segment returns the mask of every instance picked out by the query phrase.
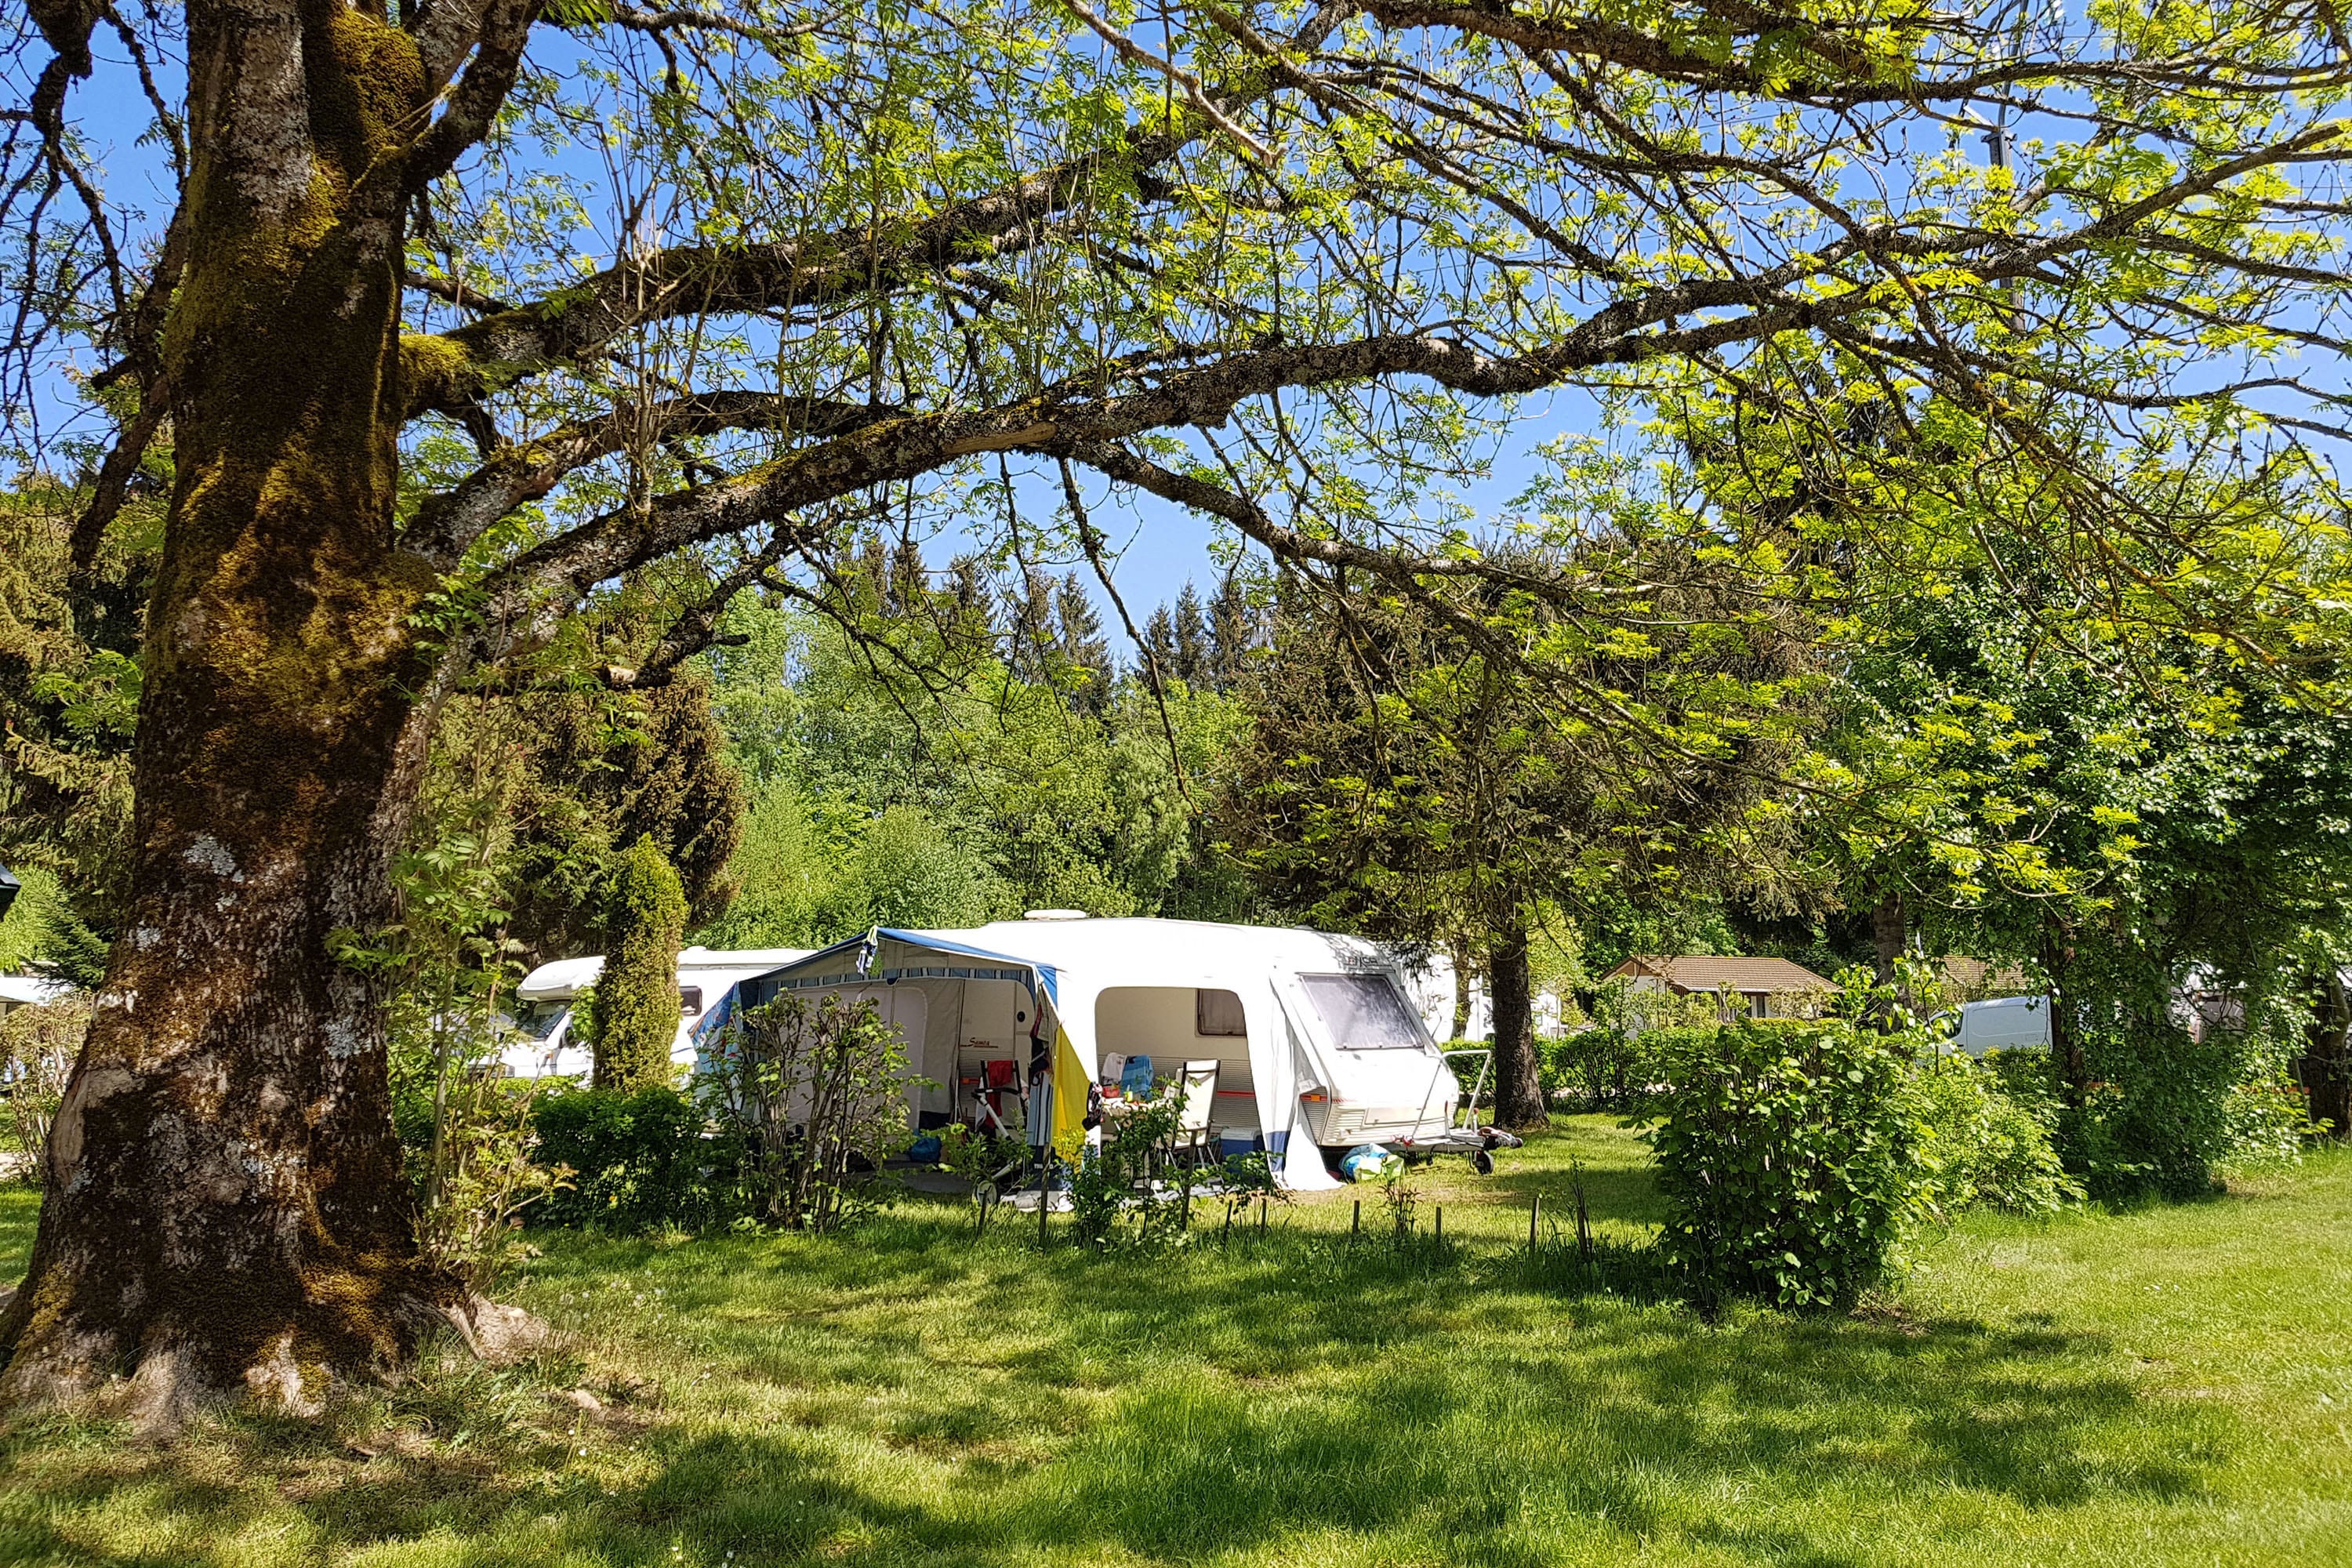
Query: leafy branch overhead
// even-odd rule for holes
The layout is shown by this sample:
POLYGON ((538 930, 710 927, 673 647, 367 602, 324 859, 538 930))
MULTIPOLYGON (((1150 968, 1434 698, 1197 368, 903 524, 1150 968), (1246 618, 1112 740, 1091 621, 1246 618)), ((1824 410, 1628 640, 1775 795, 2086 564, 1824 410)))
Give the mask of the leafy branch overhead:
MULTIPOLYGON (((436 107, 375 146, 364 174, 418 195, 395 392, 420 458, 401 542, 439 571, 479 582, 485 635, 459 644, 467 660, 512 660, 545 642, 547 617, 613 577, 681 551, 794 559, 831 541, 845 502, 887 494, 947 512, 1006 455, 1089 467, 1119 490, 1209 512, 1284 558, 1421 574, 1492 572, 1418 476, 1464 466, 1526 400, 1570 388, 1677 406, 1776 388, 1739 452, 1861 417, 1945 437, 1970 466, 2083 500, 2040 517, 1996 503, 1991 526, 2057 547, 2084 600, 2108 599, 2212 562, 2091 455, 2117 436, 2165 450, 2189 426, 2226 427, 2251 471, 2343 433, 2328 383, 2286 356, 2340 346, 2339 92, 2352 67, 2315 11, 2263 4, 2035 23, 1885 5, 1647 5, 1602 18, 1483 4, 1207 5, 1154 19, 1065 5, 918 13, 761 3, 714 11, 604 6, 424 6, 348 70, 417 69, 436 107), (1988 167, 1975 153, 1995 118, 2015 159, 1988 167)), ((81 232, 109 259, 20 327, 16 362, 29 376, 37 332, 94 311, 97 339, 154 405, 166 374, 161 309, 184 261, 98 198, 81 232)), ((68 7, 42 24, 58 50, 24 125, 53 123, 97 19, 68 7)), ((2337 614, 2306 602, 2294 625, 2250 632, 2258 657, 2341 634, 2337 614)), ((1546 591, 1597 619, 1639 618, 1570 577, 1546 591)), ((665 670, 710 635, 708 607, 680 639, 649 636, 665 670)), ((131 464, 157 422, 131 416, 106 472, 131 464)), ((76 150, 54 136, 15 153, 69 175, 76 150)), ((74 244, 20 204, 8 216, 40 244, 74 244)), ((1926 570, 1949 538, 1900 541, 1905 567, 1926 570)))

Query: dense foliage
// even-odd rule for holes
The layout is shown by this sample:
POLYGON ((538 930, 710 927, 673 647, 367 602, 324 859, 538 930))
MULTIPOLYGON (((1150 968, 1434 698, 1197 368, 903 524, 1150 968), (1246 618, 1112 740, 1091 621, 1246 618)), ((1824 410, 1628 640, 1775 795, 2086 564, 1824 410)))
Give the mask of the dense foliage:
POLYGON ((715 709, 751 795, 743 848, 729 868, 737 888, 726 915, 699 928, 698 939, 714 947, 817 946, 878 924, 949 928, 1017 915, 1026 908, 1077 908, 1097 915, 1171 914, 1230 918, 1247 910, 1250 897, 1192 807, 1209 787, 1243 721, 1232 699, 1170 679, 1156 696, 1143 676, 1096 650, 1092 666, 1037 657, 1097 636, 1072 621, 1084 601, 959 602, 952 588, 900 587, 887 616, 861 568, 845 574, 845 603, 871 611, 878 649, 831 621, 777 603, 739 604, 729 623, 742 643, 713 653, 715 709), (953 615, 952 637, 938 634, 933 617, 953 615))
POLYGON ((741 1143, 725 1133, 694 1098, 670 1087, 648 1087, 627 1092, 577 1087, 545 1095, 532 1109, 539 1158, 543 1163, 572 1168, 570 1189, 555 1193, 533 1213, 536 1219, 549 1224, 593 1226, 623 1233, 667 1228, 698 1229, 729 1221, 742 1213, 741 1143))
POLYGON ((1661 1065, 1672 1089, 1650 1135, 1669 1213, 1659 1243, 1664 1260, 1702 1306, 1738 1294, 1792 1310, 1844 1310, 1884 1278, 1899 1242, 1927 1215, 1934 1186, 1920 1156, 1924 1138, 1908 1042, 1841 1021, 1741 1021, 1678 1037, 1661 1065))
POLYGON ((671 1058, 681 1016, 676 967, 686 918, 686 903, 677 873, 649 837, 641 837, 622 855, 611 876, 604 963, 585 1005, 583 1032, 593 1047, 594 1086, 624 1092, 669 1084, 675 1075, 671 1058))

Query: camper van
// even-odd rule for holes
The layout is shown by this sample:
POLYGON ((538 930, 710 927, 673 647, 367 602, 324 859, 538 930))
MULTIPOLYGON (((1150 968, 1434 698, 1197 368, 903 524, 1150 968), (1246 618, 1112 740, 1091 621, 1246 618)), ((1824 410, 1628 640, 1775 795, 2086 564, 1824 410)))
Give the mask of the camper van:
POLYGON ((1991 1050, 2049 1047, 2052 1043, 2050 1001, 2046 995, 2004 997, 1971 1003, 1937 1014, 1932 1022, 1943 1030, 1945 1047, 1980 1057, 1991 1050))
POLYGON ((1023 1122, 1040 1141, 1079 1125, 1090 1087, 1143 1071, 1162 1085, 1181 1079, 1222 1152, 1265 1152, 1287 1187, 1333 1186, 1326 1162, 1361 1143, 1444 1138, 1452 1128, 1461 1092, 1391 955, 1368 941, 1322 932, 1152 919, 1094 919, 1066 911, 1035 911, 1030 918, 956 931, 880 929, 739 982, 730 1007, 760 1006, 788 992, 834 994, 873 1005, 901 1031, 917 1083, 908 1093, 911 1125, 983 1124, 995 1115, 1024 1116, 1005 1103, 1008 1095, 1051 1107, 1023 1122))
MULTIPOLYGON (((600 975, 604 958, 594 955, 552 962, 531 971, 519 985, 512 1017, 520 1031, 500 1057, 507 1076, 527 1078, 587 1074, 591 1065, 589 1048, 572 1038, 572 1008, 580 994, 600 975)), ((724 1023, 721 1008, 739 982, 807 955, 808 950, 784 949, 718 951, 698 946, 686 949, 677 959, 681 1014, 672 1062, 688 1068, 696 1062, 698 1035, 724 1023)))

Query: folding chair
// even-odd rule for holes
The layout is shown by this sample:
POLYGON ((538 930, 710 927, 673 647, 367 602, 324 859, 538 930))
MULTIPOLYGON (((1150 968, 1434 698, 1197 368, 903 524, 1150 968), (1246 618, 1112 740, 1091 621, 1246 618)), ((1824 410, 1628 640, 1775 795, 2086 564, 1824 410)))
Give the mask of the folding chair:
POLYGON ((1218 1059, 1188 1059, 1182 1066, 1179 1092, 1184 1097, 1175 1142, 1178 1148, 1192 1154, 1196 1161, 1208 1143, 1220 1068, 1218 1059))

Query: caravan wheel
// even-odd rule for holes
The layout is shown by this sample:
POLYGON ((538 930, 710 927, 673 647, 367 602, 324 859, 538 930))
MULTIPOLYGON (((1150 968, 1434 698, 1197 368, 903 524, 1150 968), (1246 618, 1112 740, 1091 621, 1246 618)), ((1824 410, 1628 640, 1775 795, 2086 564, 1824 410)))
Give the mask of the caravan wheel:
POLYGON ((1492 1152, 1482 1148, 1472 1152, 1469 1157, 1474 1173, 1482 1176, 1491 1175, 1496 1168, 1492 1152))

